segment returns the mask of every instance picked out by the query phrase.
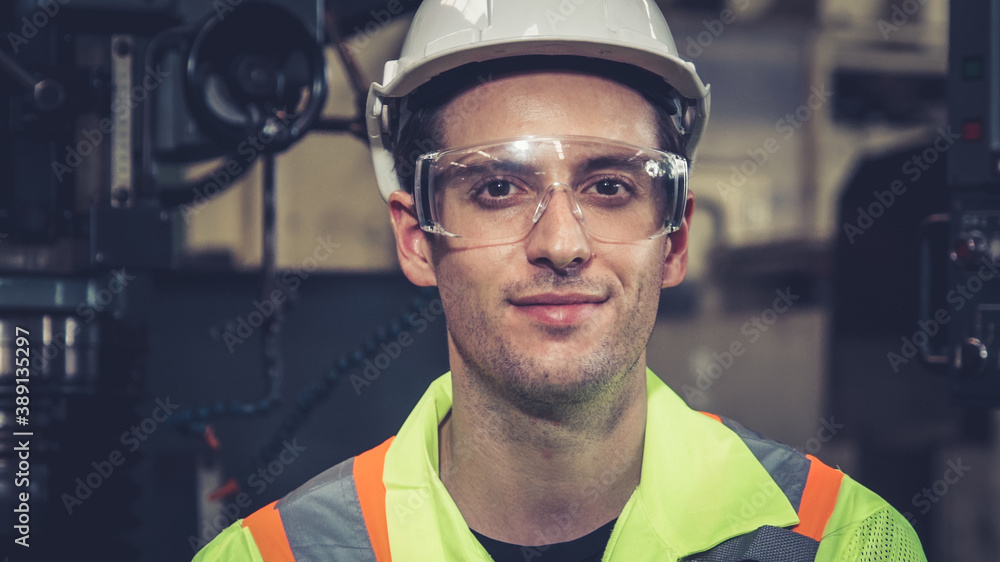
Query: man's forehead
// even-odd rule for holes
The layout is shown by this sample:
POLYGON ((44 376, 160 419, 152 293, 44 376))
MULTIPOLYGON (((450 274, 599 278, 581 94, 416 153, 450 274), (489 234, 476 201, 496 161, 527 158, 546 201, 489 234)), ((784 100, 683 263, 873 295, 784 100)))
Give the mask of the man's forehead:
POLYGON ((500 139, 529 135, 551 136, 566 135, 600 137, 642 146, 655 146, 657 142, 657 126, 653 107, 643 96, 631 88, 609 78, 577 71, 545 70, 506 75, 487 80, 464 91, 446 105, 442 114, 442 132, 447 147, 469 146, 500 139))

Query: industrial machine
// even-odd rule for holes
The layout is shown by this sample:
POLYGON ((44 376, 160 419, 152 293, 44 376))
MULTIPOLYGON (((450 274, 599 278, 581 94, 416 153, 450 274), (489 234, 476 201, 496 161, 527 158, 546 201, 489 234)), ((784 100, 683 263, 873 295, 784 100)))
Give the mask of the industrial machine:
POLYGON ((937 307, 926 306, 923 316, 925 322, 947 326, 947 347, 926 354, 932 362, 946 364, 951 386, 957 396, 967 403, 994 406, 1000 405, 1000 287, 996 281, 1000 259, 1000 76, 1000 4, 994 0, 978 0, 967 2, 952 2, 950 10, 949 99, 949 121, 950 137, 941 142, 947 142, 948 188, 952 200, 949 216, 948 277, 943 292, 945 302, 937 307))
MULTIPOLYGON (((185 209, 218 195, 261 161, 264 172, 262 291, 267 295, 275 278, 274 211, 274 155, 294 144, 319 120, 327 92, 323 46, 328 36, 323 0, 252 2, 239 0, 199 1, 16 0, 0 7, 0 26, 7 40, 0 51, 0 316, 0 523, 3 549, 19 559, 85 559, 98 551, 104 560, 129 560, 138 556, 125 537, 135 525, 135 515, 123 507, 139 492, 121 467, 133 441, 146 440, 151 427, 134 409, 143 392, 149 343, 142 304, 156 272, 177 270, 177 230, 185 209), (93 502, 82 516, 72 517, 98 489, 119 502, 93 502), (213 169, 191 179, 188 169, 199 162, 213 169), (93 472, 79 471, 90 460, 93 472)), ((276 336, 282 317, 280 307, 263 322, 266 393, 258 401, 170 413, 176 427, 196 433, 211 416, 259 414, 278 400, 282 371, 276 336)), ((358 130, 353 120, 325 124, 328 130, 358 130)))

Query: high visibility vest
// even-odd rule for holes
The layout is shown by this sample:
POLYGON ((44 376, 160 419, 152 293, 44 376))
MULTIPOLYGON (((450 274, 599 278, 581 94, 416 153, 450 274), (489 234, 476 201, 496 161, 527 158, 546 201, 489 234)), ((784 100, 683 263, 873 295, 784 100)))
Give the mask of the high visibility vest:
MULTIPOLYGON (((386 490, 382 478, 385 456, 391 442, 391 438, 379 446, 341 463, 297 491, 260 509, 245 519, 241 525, 249 530, 265 562, 291 562, 295 560, 389 562, 391 557, 386 516, 386 490)), ((711 414, 705 414, 733 430, 743 441, 781 490, 798 515, 800 522, 791 528, 762 526, 749 533, 731 538, 704 552, 683 558, 688 562, 726 562, 750 560, 765 562, 797 562, 814 560, 821 539, 836 504, 843 473, 826 465, 811 455, 804 455, 792 448, 764 438, 734 421, 711 414)))

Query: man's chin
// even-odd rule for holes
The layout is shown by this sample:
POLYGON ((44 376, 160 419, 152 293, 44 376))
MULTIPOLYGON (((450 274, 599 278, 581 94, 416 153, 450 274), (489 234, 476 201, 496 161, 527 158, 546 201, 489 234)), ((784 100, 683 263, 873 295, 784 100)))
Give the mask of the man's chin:
POLYGON ((523 399, 539 405, 582 404, 596 400, 614 384, 614 374, 607 372, 593 372, 583 367, 573 368, 563 363, 554 369, 546 365, 540 365, 521 382, 519 388, 511 389, 523 399))
POLYGON ((508 344, 519 350, 523 355, 540 359, 554 357, 564 360, 560 363, 544 361, 545 367, 554 371, 564 370, 568 363, 575 363, 586 369, 587 362, 586 358, 602 353, 601 348, 602 335, 607 333, 608 328, 601 323, 593 321, 562 326, 534 324, 509 327, 508 344))

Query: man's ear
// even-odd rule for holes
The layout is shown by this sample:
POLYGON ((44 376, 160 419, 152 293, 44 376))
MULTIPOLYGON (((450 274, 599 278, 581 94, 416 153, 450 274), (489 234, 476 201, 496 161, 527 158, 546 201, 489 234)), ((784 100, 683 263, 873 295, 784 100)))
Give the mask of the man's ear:
POLYGON ((689 190, 686 204, 684 216, 680 229, 668 235, 666 247, 666 257, 664 265, 662 285, 663 288, 676 286, 682 282, 686 273, 688 254, 688 243, 689 231, 695 205, 694 195, 689 190))
POLYGON ((416 214, 413 196, 399 189, 391 194, 388 201, 389 211, 397 249, 397 256, 402 270, 407 278, 417 286, 437 286, 436 277, 431 259, 430 248, 424 231, 420 228, 416 214))

